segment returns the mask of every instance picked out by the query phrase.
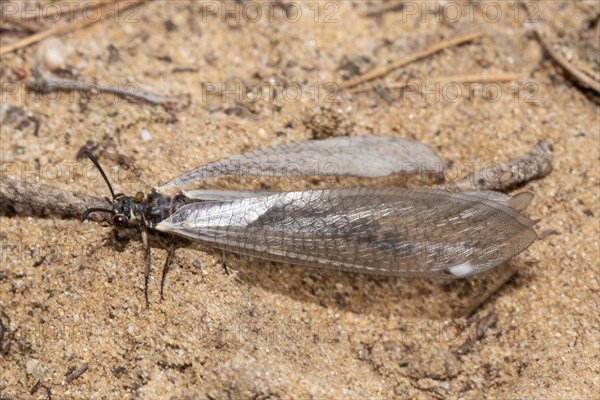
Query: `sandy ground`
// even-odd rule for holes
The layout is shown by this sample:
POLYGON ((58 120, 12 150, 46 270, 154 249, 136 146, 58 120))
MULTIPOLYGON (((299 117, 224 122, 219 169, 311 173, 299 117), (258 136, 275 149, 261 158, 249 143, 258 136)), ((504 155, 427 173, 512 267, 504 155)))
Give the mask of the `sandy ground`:
MULTIPOLYGON (((192 249, 181 249, 167 281, 166 300, 159 302, 160 268, 167 252, 155 248, 149 310, 143 300, 143 249, 138 237, 126 242, 100 225, 55 217, 4 215, 1 220, 2 258, 0 290, 3 329, 0 386, 1 399, 132 398, 414 398, 593 399, 600 394, 598 301, 600 132, 597 95, 574 85, 546 55, 531 30, 543 29, 568 59, 597 78, 600 3, 524 2, 482 2, 468 13, 462 2, 449 2, 441 15, 424 13, 441 3, 407 3, 406 8, 370 18, 361 12, 383 4, 375 2, 288 2, 287 14, 264 3, 227 4, 233 13, 227 20, 222 2, 148 2, 105 21, 60 37, 66 52, 64 67, 52 75, 120 88, 131 87, 178 98, 176 108, 129 102, 109 94, 94 96, 65 91, 55 96, 26 94, 22 82, 44 63, 37 44, 2 56, 2 175, 104 196, 108 191, 88 162, 75 157, 88 140, 102 145, 100 159, 119 191, 133 195, 205 162, 278 143, 334 135, 394 135, 427 143, 462 174, 469 163, 501 162, 522 154, 540 139, 550 140, 556 152, 553 174, 524 188, 536 195, 529 209, 541 237, 524 256, 484 277, 451 283, 393 279, 311 270, 227 256, 232 275, 225 275, 217 257, 192 249), (339 92, 335 86, 348 76, 382 66, 440 40, 476 30, 487 32, 484 37, 413 63, 376 81, 382 86, 401 81, 427 81, 427 94, 389 90, 387 94, 339 92), (439 78, 501 73, 516 73, 517 80, 469 90, 463 85, 446 86, 439 78), (512 268, 519 271, 468 317, 460 312, 484 297, 487 287, 512 268), (252 101, 241 83, 264 89, 260 101, 252 101), (77 379, 66 378, 85 363, 88 367, 77 379)), ((236 187, 263 188, 323 187, 332 184, 318 179, 262 183, 244 178, 236 187)), ((24 36, 20 30, 2 32, 3 45, 24 36)))

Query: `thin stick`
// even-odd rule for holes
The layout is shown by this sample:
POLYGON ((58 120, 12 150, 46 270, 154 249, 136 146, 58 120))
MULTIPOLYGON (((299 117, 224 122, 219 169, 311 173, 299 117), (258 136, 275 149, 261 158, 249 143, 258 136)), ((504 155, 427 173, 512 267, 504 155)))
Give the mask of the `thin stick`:
POLYGON ((505 163, 501 163, 495 164, 493 168, 487 168, 481 171, 469 175, 457 182, 443 185, 447 190, 494 190, 505 191, 522 185, 530 181, 542 178, 549 174, 552 170, 553 152, 553 147, 547 140, 541 140, 526 154, 518 158, 505 163))
MULTIPOLYGON (((475 323, 475 330, 474 335, 469 335, 463 344, 457 349, 457 353, 461 355, 466 355, 472 351, 476 342, 484 339, 489 332, 487 330, 497 324, 498 316, 493 308, 489 313, 482 317, 477 319, 475 323)), ((472 322, 469 322, 470 316, 465 316, 465 324, 469 324, 472 322)), ((455 317, 460 319, 463 315, 455 317)))
POLYGON ((424 58, 447 48, 471 41, 483 35, 483 32, 478 31, 454 37, 454 38, 443 40, 430 46, 423 50, 411 54, 395 62, 389 66, 387 66, 375 69, 357 77, 344 82, 339 86, 343 89, 351 88, 363 83, 379 78, 389 73, 394 70, 420 59, 424 58))
MULTIPOLYGON (((108 208, 112 206, 104 199, 80 193, 67 191, 51 186, 20 181, 12 179, 5 178, 0 181, 0 203, 4 211, 9 206, 15 207, 17 213, 22 214, 51 214, 79 218, 87 208, 91 207, 108 208)), ((97 214, 93 214, 88 218, 98 221, 102 221, 97 214)))
POLYGON ((29 32, 38 32, 43 29, 44 29, 42 25, 34 24, 36 23, 27 22, 26 20, 12 16, 1 16, 2 22, 4 22, 19 27, 29 32))
POLYGON ((172 103, 177 103, 176 99, 169 97, 138 89, 134 87, 130 90, 120 86, 114 87, 110 87, 92 83, 87 83, 66 79, 50 77, 43 77, 38 80, 29 82, 27 86, 30 90, 41 92, 48 92, 60 90, 75 90, 85 92, 92 90, 97 90, 98 92, 111 93, 126 98, 135 98, 146 102, 152 104, 166 105, 172 103))
POLYGON ((536 30, 535 32, 539 42, 554 61, 567 72, 568 75, 571 76, 574 81, 581 86, 592 89, 598 93, 600 93, 600 83, 577 68, 570 63, 558 52, 553 49, 544 39, 540 31, 536 30))
MULTIPOLYGON (((59 36, 93 24, 113 15, 117 12, 118 7, 115 8, 106 13, 103 13, 99 18, 95 20, 81 19, 77 21, 62 24, 58 26, 45 30, 24 38, 6 46, 0 46, 0 55, 31 45, 51 36, 59 36)), ((126 9, 145 0, 134 0, 126 5, 125 9, 126 9)), ((112 0, 111 3, 116 3, 121 2, 118 0, 112 0)))
POLYGON ((30 390, 30 395, 34 395, 40 387, 41 385, 41 380, 38 379, 36 383, 34 385, 30 390))
MULTIPOLYGON (((451 83, 500 82, 511 82, 518 79, 518 74, 507 72, 499 72, 501 73, 489 74, 477 74, 449 77, 443 77, 433 78, 421 81, 414 80, 412 81, 397 82, 381 86, 383 89, 400 89, 416 83, 438 83, 442 84, 451 83)), ((351 90, 350 93, 357 93, 369 91, 375 89, 375 86, 372 86, 364 88, 356 88, 351 90)))
MULTIPOLYGON (((95 0, 89 2, 79 3, 75 3, 70 7, 56 7, 50 10, 44 12, 43 17, 47 20, 51 20, 57 16, 62 16, 67 11, 73 14, 82 10, 85 8, 99 7, 97 8, 103 7, 107 4, 115 0, 95 0)), ((22 20, 27 21, 35 20, 40 16, 36 13, 29 13, 21 17, 22 20)))
POLYGON ((10 318, 4 311, 0 310, 0 356, 6 356, 10 350, 14 334, 8 331, 11 324, 10 318), (6 321, 6 327, 2 319, 4 318, 6 321), (5 344, 5 334, 7 339, 5 344))
POLYGON ((511 278, 517 274, 518 268, 513 264, 509 264, 515 261, 510 261, 502 268, 497 268, 501 272, 500 277, 496 275, 490 287, 484 288, 483 292, 478 294, 473 298, 472 302, 464 307, 459 308, 454 314, 455 319, 463 317, 468 318, 476 311, 507 283, 511 278))
POLYGON ((66 376, 65 381, 66 383, 70 383, 72 381, 78 378, 88 369, 89 365, 87 362, 86 362, 70 373, 66 376))
POLYGON ((509 72, 499 72, 501 73, 483 74, 475 74, 459 76, 444 77, 432 78, 432 80, 430 81, 443 83, 454 82, 466 83, 481 82, 510 82, 515 80, 519 77, 517 74, 509 72))
POLYGON ((401 10, 404 6, 403 2, 394 0, 379 6, 375 6, 371 7, 360 13, 361 16, 366 17, 376 17, 384 14, 390 12, 401 10))

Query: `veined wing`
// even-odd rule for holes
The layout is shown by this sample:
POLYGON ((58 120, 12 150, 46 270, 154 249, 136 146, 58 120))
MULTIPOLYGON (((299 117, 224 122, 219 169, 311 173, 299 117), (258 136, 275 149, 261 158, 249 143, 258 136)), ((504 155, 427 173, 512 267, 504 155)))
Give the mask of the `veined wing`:
POLYGON ((234 156, 220 161, 209 163, 201 167, 185 173, 158 188, 159 191, 174 187, 183 188, 210 178, 224 175, 243 174, 255 176, 275 176, 279 177, 292 176, 353 176, 370 178, 381 177, 396 173, 414 173, 422 171, 441 171, 442 165, 440 158, 427 146, 419 142, 395 137, 357 136, 353 137, 338 137, 325 140, 295 142, 257 150, 234 156))
POLYGON ((206 201, 224 201, 233 200, 251 197, 260 197, 275 194, 278 192, 267 191, 245 190, 193 190, 191 191, 182 191, 183 194, 190 199, 206 201))
POLYGON ((184 206, 169 218, 157 225, 157 230, 198 240, 217 248, 236 253, 270 260, 315 267, 400 276, 425 276, 439 278, 463 277, 489 269, 525 250, 537 237, 531 226, 535 223, 510 205, 512 199, 522 198, 517 202, 520 206, 531 197, 523 194, 512 197, 492 192, 451 192, 431 189, 354 188, 284 192, 262 196, 223 201, 200 202, 184 206))
MULTIPOLYGON (((496 191, 463 191, 462 193, 478 198, 481 201, 487 202, 494 206, 502 205, 510 207, 518 211, 522 211, 527 208, 533 198, 533 194, 526 192, 522 192, 516 195, 512 196, 496 191)), ((191 199, 206 201, 224 201, 240 199, 250 197, 257 197, 273 195, 279 193, 274 191, 242 190, 210 190, 195 190, 182 192, 185 196, 191 199)))

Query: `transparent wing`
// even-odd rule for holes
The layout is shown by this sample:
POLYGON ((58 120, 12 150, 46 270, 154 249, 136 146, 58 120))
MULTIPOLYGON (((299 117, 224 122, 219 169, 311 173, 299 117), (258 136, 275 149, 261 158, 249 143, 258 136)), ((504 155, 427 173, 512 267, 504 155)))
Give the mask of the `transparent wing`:
MULTIPOLYGON (((505 206, 521 211, 527 208, 533 198, 533 194, 527 192, 523 192, 513 196, 507 195, 500 192, 492 191, 465 191, 464 193, 479 199, 480 201, 487 202, 492 206, 498 207, 505 206)), ((240 199, 250 197, 257 197, 273 195, 279 193, 274 191, 242 190, 194 190, 181 192, 187 197, 194 200, 211 201, 223 201, 240 199)))
POLYGON ((246 191, 238 190, 193 190, 191 191, 182 191, 183 194, 190 199, 206 201, 224 201, 240 199, 250 197, 258 197, 271 195, 278 192, 266 191, 256 191, 250 190, 246 191))
POLYGON ((400 276, 424 276, 440 278, 463 277, 486 270, 516 255, 527 248, 537 237, 531 226, 535 223, 509 205, 511 197, 490 192, 464 192, 454 193, 431 189, 349 188, 277 193, 265 196, 196 203, 185 206, 157 226, 158 230, 201 241, 213 247, 240 254, 271 260, 315 267, 400 276))
POLYGON ((280 145, 264 149, 260 149, 208 164, 183 174, 158 188, 164 190, 173 187, 183 188, 210 178, 225 175, 242 174, 256 176, 320 176, 341 175, 371 178, 385 176, 396 173, 414 173, 422 171, 441 171, 442 167, 441 160, 433 150, 420 142, 393 137, 358 136, 354 137, 340 137, 317 141, 303 141, 280 145))

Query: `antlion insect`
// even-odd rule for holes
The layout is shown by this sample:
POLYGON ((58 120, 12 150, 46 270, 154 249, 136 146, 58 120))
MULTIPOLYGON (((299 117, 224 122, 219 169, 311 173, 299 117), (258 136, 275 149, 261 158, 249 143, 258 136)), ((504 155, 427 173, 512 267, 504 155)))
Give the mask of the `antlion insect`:
POLYGON ((148 306, 148 288, 151 259, 148 234, 168 238, 169 248, 162 274, 160 295, 163 300, 165 278, 173 258, 176 237, 199 242, 215 249, 263 259, 306 266, 402 277, 462 278, 493 268, 526 249, 537 237, 531 227, 536 223, 522 214, 534 195, 525 192, 512 196, 489 190, 454 192, 436 189, 370 188, 344 188, 285 192, 200 190, 186 191, 182 189, 212 177, 234 173, 242 168, 250 175, 260 175, 266 165, 273 176, 304 175, 314 172, 313 166, 327 165, 319 174, 338 176, 381 177, 400 172, 438 171, 442 161, 430 148, 418 142, 389 137, 359 136, 316 141, 298 142, 255 151, 212 163, 186 173, 146 194, 140 193, 133 197, 115 193, 100 165, 90 153, 86 153, 101 173, 109 188, 113 201, 112 209, 90 208, 83 213, 82 221, 95 211, 111 214, 110 223, 118 228, 134 228, 140 230, 146 251, 145 295, 148 306), (180 190, 171 197, 165 193, 173 187, 180 190))

